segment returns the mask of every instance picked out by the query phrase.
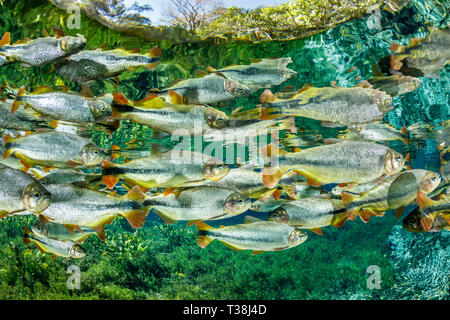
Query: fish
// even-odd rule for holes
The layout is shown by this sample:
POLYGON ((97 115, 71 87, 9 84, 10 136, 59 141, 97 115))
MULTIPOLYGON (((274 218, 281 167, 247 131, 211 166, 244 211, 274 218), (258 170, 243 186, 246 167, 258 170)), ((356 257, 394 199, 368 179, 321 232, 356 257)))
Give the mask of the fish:
POLYGON ((248 250, 252 250, 253 254, 257 254, 268 251, 278 251, 292 248, 301 244, 308 239, 308 234, 298 228, 284 224, 271 221, 263 221, 254 217, 246 216, 246 223, 237 225, 223 227, 215 229, 202 222, 197 225, 198 234, 197 238, 197 242, 200 247, 204 248, 210 244, 213 240, 218 240, 234 251, 248 250))
POLYGON ((284 138, 281 140, 283 145, 285 149, 288 148, 292 150, 293 151, 298 150, 298 148, 308 146, 316 146, 320 144, 323 140, 322 135, 318 134, 310 134, 306 133, 304 134, 300 132, 300 134, 286 133, 284 138))
POLYGON ((321 197, 311 197, 302 199, 291 201, 281 206, 269 214, 269 221, 283 223, 303 229, 309 229, 315 233, 322 234, 322 228, 331 225, 337 227, 341 227, 347 219, 346 206, 342 200, 336 199, 329 199, 321 197))
MULTIPOLYGON (((261 173, 245 168, 232 168, 226 176, 219 180, 205 184, 204 186, 218 187, 235 190, 240 192, 246 196, 253 199, 258 199, 265 196, 274 194, 278 190, 267 188, 262 182, 261 173)), ((280 179, 278 186, 283 189, 287 189, 289 193, 295 195, 295 187, 298 177, 296 173, 292 172, 280 179)))
POLYGON ((0 127, 4 129, 12 130, 25 131, 39 131, 52 130, 57 127, 57 122, 48 120, 42 118, 40 114, 32 109, 21 109, 15 112, 16 113, 11 113, 11 109, 13 108, 14 100, 10 99, 0 100, 0 127))
POLYGON ((86 173, 81 171, 70 169, 62 169, 54 170, 48 173, 42 170, 38 170, 37 168, 30 169, 35 177, 36 176, 40 182, 44 185, 51 184, 59 184, 82 183, 89 184, 101 181, 101 174, 91 173, 86 173))
POLYGON ((32 242, 35 243, 39 250, 44 253, 51 253, 53 258, 59 257, 72 258, 82 258, 86 256, 86 251, 79 245, 71 241, 62 241, 53 239, 46 237, 40 236, 32 233, 28 228, 24 228, 24 232, 23 241, 26 245, 32 242))
POLYGON ((243 213, 249 209, 251 205, 251 199, 236 191, 224 188, 203 186, 186 189, 166 195, 162 194, 155 196, 149 197, 145 200, 144 205, 149 206, 168 224, 174 223, 178 221, 189 221, 189 226, 203 220, 213 220, 229 218, 243 213))
POLYGON ((415 77, 400 75, 393 75, 389 76, 376 76, 367 80, 373 88, 378 89, 385 92, 392 97, 394 97, 408 93, 416 90, 420 87, 421 83, 420 79, 415 77))
POLYGON ((421 191, 428 194, 438 187, 441 181, 440 175, 434 172, 420 169, 414 169, 399 173, 387 178, 373 188, 359 195, 350 194, 344 192, 341 196, 347 207, 348 218, 352 220, 359 215, 363 221, 368 222, 371 216, 379 216, 383 215, 385 211, 392 210, 396 210, 396 217, 399 218, 403 212, 404 207, 414 202, 417 198, 418 193, 421 191))
POLYGON ((345 126, 353 124, 361 124, 381 120, 386 113, 393 110, 392 99, 387 93, 376 89, 358 86, 350 88, 336 87, 326 87, 318 88, 307 86, 300 90, 297 94, 289 99, 279 99, 268 90, 264 91, 261 95, 260 100, 262 104, 261 119, 272 119, 281 116, 288 116, 303 117, 322 121, 322 124, 326 126, 345 126))
POLYGON ((38 67, 59 62, 85 48, 87 42, 83 35, 71 36, 66 36, 60 29, 54 37, 44 37, 33 39, 26 39, 19 41, 12 45, 10 45, 10 36, 9 32, 5 33, 0 41, 0 56, 4 57, 8 63, 12 63, 16 62, 20 63, 25 67, 38 67))
POLYGON ((386 175, 395 175, 403 169, 405 162, 405 158, 397 152, 385 146, 369 142, 349 141, 343 141, 335 144, 318 146, 292 153, 281 150, 272 144, 262 150, 263 156, 267 159, 276 160, 276 163, 267 164, 262 173, 263 177, 263 183, 269 188, 273 187, 286 172, 293 170, 307 179, 308 184, 314 186, 319 186, 332 183, 340 184, 361 183, 372 181, 386 175))
POLYGON ((128 120, 148 126, 162 132, 172 133, 184 133, 187 135, 201 134, 208 129, 222 129, 229 126, 231 118, 223 112, 211 107, 200 105, 179 105, 166 102, 163 98, 150 95, 144 99, 136 102, 130 101, 122 94, 116 94, 111 118, 121 120, 128 120))
POLYGON ((446 66, 450 61, 450 50, 448 49, 450 45, 450 28, 447 27, 442 29, 431 27, 426 38, 413 39, 408 46, 402 46, 395 44, 391 45, 390 68, 391 73, 399 72, 402 74, 417 77, 422 77, 439 78, 439 70, 446 66))
POLYGON ((292 117, 281 119, 263 120, 254 123, 222 129, 210 129, 205 131, 202 136, 204 142, 223 142, 224 145, 240 142, 245 145, 246 141, 259 136, 265 136, 284 130, 291 132, 296 132, 295 119, 292 117))
POLYGON ((52 199, 52 193, 38 181, 31 176, 21 171, 0 164, 0 217, 4 217, 11 214, 18 213, 22 213, 26 211, 37 214, 49 207, 52 199))
POLYGON ((431 227, 429 228, 422 223, 423 217, 421 211, 418 206, 416 209, 406 216, 402 223, 404 228, 410 232, 418 233, 423 232, 438 232, 444 230, 450 231, 450 214, 439 214, 435 216, 433 221, 431 227))
POLYGON ((72 241, 76 243, 82 244, 86 239, 92 235, 96 235, 102 242, 106 241, 106 236, 105 232, 99 232, 91 228, 87 227, 80 227, 76 229, 71 232, 63 225, 50 222, 45 224, 38 222, 33 224, 31 228, 32 233, 38 236, 42 237, 49 238, 61 241, 72 241))
POLYGON ((236 65, 216 70, 210 66, 206 71, 223 75, 228 79, 230 79, 247 86, 252 91, 256 91, 263 88, 271 88, 272 86, 279 85, 297 75, 297 72, 288 68, 286 66, 294 61, 288 56, 287 58, 267 59, 262 59, 253 62, 249 65, 236 65))
POLYGON ((40 213, 39 218, 42 223, 50 222, 65 225, 68 230, 72 232, 75 230, 82 232, 79 228, 84 227, 92 228, 98 232, 102 232, 105 225, 109 224, 119 215, 124 216, 133 228, 140 228, 144 225, 149 209, 143 203, 146 196, 137 186, 129 191, 127 195, 123 196, 117 196, 103 192, 71 184, 46 185, 46 187, 52 194, 52 201, 50 205, 47 209, 40 213))
POLYGON ((371 123, 358 125, 349 127, 346 133, 337 135, 339 139, 350 140, 366 140, 380 142, 390 141, 394 141, 399 140, 408 145, 408 133, 405 127, 400 130, 398 130, 394 127, 388 123, 376 122, 371 123), (360 136, 360 139, 356 138, 360 136), (356 134, 357 137, 353 136, 356 134))
POLYGON ((204 104, 208 105, 213 104, 217 105, 218 103, 228 101, 238 97, 245 97, 250 95, 250 90, 248 87, 237 82, 215 74, 211 74, 201 78, 197 78, 182 80, 175 84, 159 92, 157 95, 174 104, 204 104))
POLYGON ((153 70, 159 63, 162 53, 160 48, 154 46, 148 53, 143 55, 135 52, 122 49, 106 50, 84 50, 72 55, 62 64, 57 67, 58 73, 62 76, 70 81, 85 84, 98 80, 103 80, 115 77, 128 70, 134 70, 140 67, 144 67, 153 70))
POLYGON ((102 180, 104 185, 111 189, 118 183, 120 178, 132 185, 138 185, 144 188, 150 189, 155 187, 166 188, 175 188, 199 185, 208 181, 218 181, 229 173, 229 166, 222 161, 216 158, 196 152, 175 150, 171 150, 166 152, 160 153, 147 157, 135 159, 123 164, 112 163, 104 160, 102 167, 102 180))
POLYGON ((102 97, 98 97, 94 98, 82 96, 81 94, 75 92, 71 92, 67 89, 62 91, 58 91, 46 86, 42 86, 35 89, 35 92, 27 94, 23 88, 19 90, 11 111, 13 113, 23 104, 30 107, 42 115, 52 119, 81 124, 89 124, 106 120, 112 113, 111 107, 107 102, 112 100, 112 96, 108 94, 102 97))
POLYGON ((438 216, 447 222, 447 230, 450 223, 450 195, 447 194, 442 196, 440 200, 433 200, 429 198, 423 190, 419 190, 417 197, 417 202, 419 206, 420 210, 420 223, 424 231, 430 231, 433 227, 435 221, 438 216))
POLYGON ((60 132, 51 132, 47 133, 39 133, 13 139, 8 135, 5 139, 5 146, 4 159, 6 159, 11 155, 13 155, 21 160, 25 167, 29 168, 36 165, 48 168, 71 168, 95 166, 107 158, 108 154, 96 146, 88 139, 82 138, 76 135, 60 132))

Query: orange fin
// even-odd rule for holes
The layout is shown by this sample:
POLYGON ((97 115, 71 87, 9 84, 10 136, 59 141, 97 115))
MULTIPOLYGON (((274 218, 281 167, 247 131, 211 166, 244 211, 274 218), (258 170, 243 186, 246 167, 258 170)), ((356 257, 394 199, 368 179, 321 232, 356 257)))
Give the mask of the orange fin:
MULTIPOLYGON (((145 223, 146 219, 146 217, 150 209, 149 207, 148 209, 138 210, 134 210, 124 214, 124 216, 132 227, 136 229, 142 228, 145 223)), ((131 192, 134 190, 130 191, 131 192)))
POLYGON ((177 222, 177 220, 173 219, 165 214, 165 213, 159 210, 155 210, 155 213, 167 224, 173 224, 177 222))
POLYGON ((198 245, 202 248, 205 248, 211 243, 213 239, 206 236, 200 235, 197 236, 197 241, 198 245))
POLYGON ((21 102, 16 100, 17 101, 14 101, 13 105, 12 103, 11 113, 15 113, 16 110, 17 112, 17 110, 21 105, 22 103, 21 102))
POLYGON ((276 190, 272 193, 274 198, 276 199, 274 200, 279 200, 283 192, 282 191, 277 189, 278 190, 276 190))
POLYGON ((0 48, 6 45, 10 45, 11 41, 11 37, 10 32, 5 32, 0 40, 0 48))
POLYGON ((262 181, 265 186, 269 188, 274 188, 278 183, 284 174, 284 173, 280 168, 276 167, 265 167, 262 173, 262 181))
POLYGON ((322 228, 318 227, 320 228, 311 228, 310 230, 315 233, 319 235, 323 235, 323 233, 322 228))
POLYGON ((200 220, 191 220, 187 223, 186 227, 190 227, 191 226, 196 225, 202 221, 200 220))
POLYGON ((266 252, 262 250, 254 250, 252 253, 252 255, 256 255, 266 252))
POLYGON ((172 104, 186 104, 184 103, 185 99, 183 97, 176 92, 174 91, 170 91, 169 93, 171 100, 172 104))
POLYGON ((103 229, 102 231, 97 231, 96 235, 102 242, 106 242, 106 233, 103 229))
POLYGON ((270 103, 276 100, 276 96, 268 89, 266 89, 260 96, 260 102, 264 104, 265 103, 270 103))
POLYGON ((425 195, 426 194, 420 191, 418 194, 417 199, 417 204, 418 204, 420 208, 428 207, 432 205, 433 205, 434 201, 425 195))
POLYGON ((162 57, 162 51, 159 47, 155 47, 153 48, 149 51, 149 55, 153 58, 158 58, 162 57))
POLYGON ((402 216, 404 212, 405 206, 403 206, 401 207, 396 209, 395 212, 395 216, 397 220, 402 216))
POLYGON ((6 135, 4 139, 4 143, 6 144, 12 142, 14 139, 9 133, 7 134, 6 135))
POLYGON ((115 93, 114 96, 114 102, 120 105, 128 105, 130 103, 129 101, 123 93, 115 93))
POLYGON ((108 187, 109 189, 113 189, 117 183, 118 183, 119 179, 111 175, 106 175, 102 176, 102 183, 108 187))
POLYGON ((146 196, 142 191, 139 186, 134 186, 127 194, 125 197, 130 200, 139 202, 143 203, 145 201, 146 197, 146 196))

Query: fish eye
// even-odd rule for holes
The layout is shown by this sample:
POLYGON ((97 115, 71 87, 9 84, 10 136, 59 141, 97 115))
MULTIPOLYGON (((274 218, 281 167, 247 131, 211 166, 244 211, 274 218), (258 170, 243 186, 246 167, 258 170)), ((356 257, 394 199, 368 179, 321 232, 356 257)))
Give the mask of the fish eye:
POLYGON ((93 154, 94 152, 94 155, 98 155, 99 153, 99 151, 98 150, 94 150, 93 154))
POLYGON ((36 198, 40 198, 41 197, 41 193, 39 192, 34 192, 34 197, 36 198))

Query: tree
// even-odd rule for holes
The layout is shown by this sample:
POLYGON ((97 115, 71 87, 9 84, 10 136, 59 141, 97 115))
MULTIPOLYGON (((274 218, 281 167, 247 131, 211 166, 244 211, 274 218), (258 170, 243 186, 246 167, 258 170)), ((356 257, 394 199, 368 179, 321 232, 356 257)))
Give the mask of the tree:
POLYGON ((199 28, 211 22, 214 18, 216 9, 223 7, 223 3, 219 0, 170 0, 170 2, 163 10, 162 14, 171 24, 178 25, 194 33, 196 33, 199 28))

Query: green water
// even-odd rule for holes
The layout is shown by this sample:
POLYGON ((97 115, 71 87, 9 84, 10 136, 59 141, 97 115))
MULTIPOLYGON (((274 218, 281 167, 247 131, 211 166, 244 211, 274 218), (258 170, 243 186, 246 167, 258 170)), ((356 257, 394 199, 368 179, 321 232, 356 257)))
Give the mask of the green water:
MULTIPOLYGON (((152 212, 144 228, 133 230, 124 219, 117 219, 108 229, 107 243, 103 243, 93 236, 82 246, 89 252, 85 259, 67 262, 38 253, 36 249, 22 243, 23 226, 35 221, 35 217, 8 218, 0 220, 0 299, 410 299, 449 299, 447 265, 437 265, 437 260, 448 260, 450 239, 447 230, 438 234, 404 235, 411 241, 423 241, 424 248, 415 247, 413 253, 427 252, 413 257, 401 265, 397 252, 411 254, 406 247, 403 251, 393 251, 393 242, 398 246, 409 242, 388 240, 394 226, 401 226, 401 220, 396 220, 392 212, 387 212, 385 217, 372 219, 367 225, 358 219, 339 228, 325 228, 323 236, 310 233, 305 243, 290 250, 253 255, 248 252, 233 252, 216 241, 203 250, 197 246, 195 227, 186 228, 184 223, 167 226, 152 212), (82 270, 81 290, 67 290, 67 267, 73 263, 82 270), (379 266, 381 273, 381 289, 369 289, 367 268, 372 265, 379 266), (437 283, 419 283, 418 279, 432 279, 429 273, 414 273, 414 264, 444 269, 433 273, 438 279, 437 283)), ((122 74, 117 89, 131 99, 142 99, 151 88, 164 88, 176 79, 193 77, 196 70, 211 66, 219 68, 235 64, 249 64, 252 58, 291 57, 294 62, 289 67, 298 73, 297 77, 273 88, 273 92, 281 91, 287 84, 299 88, 310 83, 317 87, 329 86, 332 80, 339 86, 349 87, 374 75, 372 63, 389 54, 389 46, 395 42, 405 46, 414 38, 425 37, 428 26, 443 27, 448 25, 448 8, 436 1, 414 1, 395 16, 382 10, 381 29, 369 29, 367 19, 354 20, 312 37, 294 41, 253 43, 239 42, 215 44, 212 40, 198 43, 173 44, 165 41, 156 44, 162 48, 165 56, 154 72, 139 70, 122 74)), ((395 109, 386 115, 386 120, 397 128, 418 123, 428 123, 437 126, 449 116, 450 65, 441 70, 439 79, 421 78, 422 86, 416 91, 394 98, 395 109)), ((46 1, 29 1, 34 5, 26 6, 21 2, 0 6, 0 33, 10 31, 13 39, 40 36, 43 28, 49 29, 65 15, 46 1)), ((66 32, 84 34, 88 40, 88 49, 96 48, 106 43, 108 48, 123 47, 129 49, 138 47, 145 51, 152 48, 155 44, 110 30, 83 16, 81 30, 66 32)), ((138 141, 134 152, 147 152, 154 141, 169 145, 169 141, 153 139, 151 129, 125 120, 112 137, 97 131, 93 137, 95 144, 107 148, 114 144, 124 148, 131 139, 138 141)), ((57 73, 11 65, 0 69, 0 84, 6 80, 15 87, 26 86, 30 91, 40 85, 56 85, 58 80, 57 73)), ((434 139, 427 139, 421 146, 392 143, 391 147, 404 154, 412 152, 412 167, 439 171, 440 162, 434 139)), ((297 127, 320 131, 324 137, 335 137, 340 129, 322 127, 319 122, 297 118, 297 127)), ((259 103, 259 91, 246 98, 238 98, 223 110, 229 113, 236 107, 250 108, 259 103)), ((92 88, 95 95, 115 91, 112 83, 99 81, 92 88)), ((81 89, 77 84, 64 82, 72 91, 81 89)), ((240 223, 242 218, 238 217, 228 223, 240 223)), ((395 229, 400 236, 407 231, 395 229)))

